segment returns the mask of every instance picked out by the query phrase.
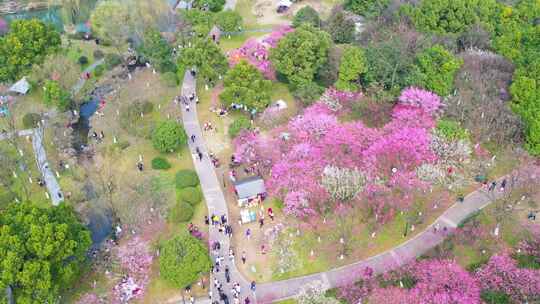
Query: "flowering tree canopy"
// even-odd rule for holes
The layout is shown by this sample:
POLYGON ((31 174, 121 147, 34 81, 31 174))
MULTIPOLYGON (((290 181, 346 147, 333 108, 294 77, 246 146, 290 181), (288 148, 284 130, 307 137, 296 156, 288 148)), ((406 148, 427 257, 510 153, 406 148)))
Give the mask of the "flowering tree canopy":
POLYGON ((414 287, 407 289, 398 287, 376 288, 370 298, 370 303, 406 303, 411 304, 444 303, 471 304, 480 303, 480 289, 478 284, 474 278, 465 270, 460 267, 457 263, 447 260, 425 260, 413 264, 404 273, 405 277, 414 282, 414 287))
POLYGON ((368 128, 361 122, 339 122, 337 115, 340 109, 361 98, 361 94, 341 91, 331 88, 324 93, 320 101, 305 109, 302 114, 295 117, 285 126, 276 128, 263 137, 254 133, 246 132, 235 139, 235 155, 238 161, 257 166, 264 173, 270 173, 267 183, 269 193, 284 199, 285 212, 301 217, 326 210, 323 205, 331 200, 336 201, 349 201, 354 198, 368 203, 380 221, 388 220, 396 209, 401 210, 409 207, 412 203, 415 192, 424 188, 425 183, 417 177, 417 169, 422 166, 436 164, 441 155, 432 150, 432 130, 435 125, 434 115, 440 106, 440 97, 427 91, 411 88, 404 91, 392 113, 393 119, 381 128, 368 128), (339 175, 339 182, 335 177, 339 175))
POLYGON ((516 303, 523 303, 527 302, 531 303, 540 299, 540 270, 524 269, 517 268, 517 262, 507 254, 503 253, 492 256, 486 265, 485 265, 477 271, 476 276, 481 285, 482 289, 498 291, 502 292, 509 296, 516 303))

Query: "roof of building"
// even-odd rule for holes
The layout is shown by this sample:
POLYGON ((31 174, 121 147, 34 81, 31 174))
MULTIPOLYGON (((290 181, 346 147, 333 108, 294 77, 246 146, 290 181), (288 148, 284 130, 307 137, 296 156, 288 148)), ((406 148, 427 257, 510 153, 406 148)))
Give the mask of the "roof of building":
POLYGON ((11 92, 13 92, 21 94, 25 94, 29 91, 30 87, 30 85, 26 79, 26 77, 23 77, 23 78, 11 86, 8 91, 11 92))
POLYGON ((265 193, 266 191, 264 184, 264 180, 258 176, 254 176, 243 180, 241 180, 235 183, 235 188, 239 199, 244 199, 252 197, 265 193))

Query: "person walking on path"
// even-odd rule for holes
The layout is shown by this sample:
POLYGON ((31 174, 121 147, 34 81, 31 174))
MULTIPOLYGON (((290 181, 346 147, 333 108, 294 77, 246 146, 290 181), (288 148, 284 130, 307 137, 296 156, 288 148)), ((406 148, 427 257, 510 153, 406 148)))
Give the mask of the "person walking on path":
POLYGON ((250 285, 250 289, 254 292, 256 291, 256 285, 255 281, 252 281, 250 285))
POLYGON ((245 264, 247 259, 246 257, 246 253, 244 250, 242 253, 241 259, 243 264, 245 264))
POLYGON ((274 214, 272 208, 268 208, 267 213, 268 211, 268 216, 270 217, 273 222, 274 220, 274 214))
POLYGON ((248 228, 245 233, 247 239, 250 240, 251 235, 251 231, 250 228, 248 228))

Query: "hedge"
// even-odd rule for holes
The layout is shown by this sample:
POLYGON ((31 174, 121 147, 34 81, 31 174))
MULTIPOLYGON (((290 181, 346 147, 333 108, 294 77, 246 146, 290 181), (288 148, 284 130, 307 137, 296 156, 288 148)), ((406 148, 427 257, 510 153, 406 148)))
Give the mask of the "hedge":
POLYGON ((171 168, 171 166, 167 159, 166 159, 162 157, 156 157, 152 159, 151 164, 152 168, 156 170, 166 170, 170 168, 171 168))
POLYGON ((182 201, 178 201, 169 211, 169 220, 174 223, 188 222, 192 219, 194 212, 194 210, 192 206, 188 203, 182 201))
POLYGON ((176 182, 176 188, 181 189, 189 187, 195 187, 200 184, 199 183, 199 179, 196 172, 192 170, 190 170, 184 169, 186 170, 182 170, 178 171, 175 178, 176 182))
POLYGON ((200 202, 201 202, 202 198, 202 194, 198 187, 187 187, 186 188, 180 189, 178 192, 178 197, 180 201, 183 201, 188 203, 194 206, 200 202))

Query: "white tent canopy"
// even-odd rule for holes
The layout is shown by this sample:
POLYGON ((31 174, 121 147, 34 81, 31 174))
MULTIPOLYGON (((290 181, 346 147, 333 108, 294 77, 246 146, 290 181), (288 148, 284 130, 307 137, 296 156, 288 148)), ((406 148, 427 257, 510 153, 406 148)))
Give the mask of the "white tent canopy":
POLYGON ((30 87, 30 85, 26 79, 26 77, 23 77, 23 78, 14 84, 9 88, 8 92, 12 92, 24 95, 29 91, 30 87))
POLYGON ((290 7, 292 4, 293 3, 289 0, 280 0, 278 3, 278 7, 290 7))
POLYGON ((284 100, 280 99, 281 100, 277 100, 273 105, 279 110, 282 110, 287 108, 288 107, 286 102, 284 100))

